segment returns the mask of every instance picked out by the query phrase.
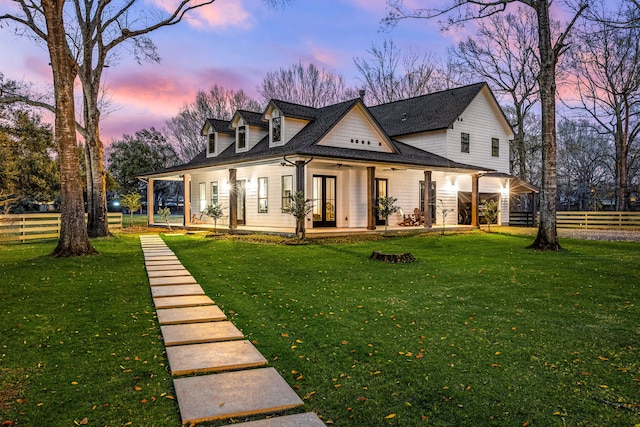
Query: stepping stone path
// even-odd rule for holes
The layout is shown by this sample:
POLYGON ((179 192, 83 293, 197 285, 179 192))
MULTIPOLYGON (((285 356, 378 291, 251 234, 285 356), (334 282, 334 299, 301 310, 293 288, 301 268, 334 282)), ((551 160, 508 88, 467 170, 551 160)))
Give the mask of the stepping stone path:
POLYGON ((275 413, 302 406, 303 402, 274 368, 265 366, 268 362, 250 341, 243 340, 244 335, 226 316, 184 267, 160 237, 156 235, 144 235, 140 238, 153 299, 165 345, 172 375, 178 377, 173 380, 183 425, 216 420, 228 420, 251 416, 263 416, 263 419, 233 425, 251 427, 320 427, 325 425, 315 413, 309 412, 283 416, 271 416, 275 413))

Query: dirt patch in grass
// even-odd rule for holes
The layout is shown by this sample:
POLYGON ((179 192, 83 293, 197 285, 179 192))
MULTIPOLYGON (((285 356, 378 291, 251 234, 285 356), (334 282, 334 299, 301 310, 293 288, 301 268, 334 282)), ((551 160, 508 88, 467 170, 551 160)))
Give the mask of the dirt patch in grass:
POLYGON ((23 396, 28 387, 28 383, 26 379, 27 370, 22 368, 2 368, 0 371, 0 413, 3 413, 12 409, 22 395, 23 396))

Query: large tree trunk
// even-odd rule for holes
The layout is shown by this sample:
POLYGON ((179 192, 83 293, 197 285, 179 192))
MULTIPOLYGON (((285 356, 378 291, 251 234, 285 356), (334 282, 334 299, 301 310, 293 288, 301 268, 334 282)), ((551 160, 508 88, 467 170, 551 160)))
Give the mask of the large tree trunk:
POLYGON ((90 237, 104 237, 109 235, 107 212, 106 189, 106 175, 104 167, 103 154, 104 151, 102 142, 99 136, 99 113, 97 109, 89 109, 89 119, 86 124, 88 133, 85 143, 89 161, 86 166, 87 172, 87 193, 92 195, 88 201, 88 220, 87 229, 90 237))
POLYGON ((540 222, 537 237, 533 244, 529 248, 541 250, 561 250, 557 236, 556 219, 557 176, 556 141, 556 108, 555 103, 556 85, 555 72, 557 60, 557 55, 551 43, 551 37, 548 1, 539 1, 536 10, 538 18, 539 34, 539 47, 541 63, 539 79, 542 110, 542 185, 540 197, 540 222))
POLYGON ((100 112, 98 106, 100 71, 103 62, 103 58, 98 58, 99 64, 93 69, 93 51, 84 49, 84 57, 83 64, 80 70, 84 97, 84 112, 86 163, 86 175, 88 218, 87 229, 90 237, 104 237, 109 235, 107 211, 106 188, 106 176, 103 158, 103 146, 99 133, 100 112))
POLYGON ((67 50, 66 37, 63 19, 64 0, 43 0, 42 4, 46 21, 48 34, 47 41, 53 74, 56 110, 55 123, 55 135, 60 167, 61 189, 61 224, 60 237, 57 246, 51 255, 58 256, 71 256, 97 253, 89 241, 84 219, 84 207, 82 191, 82 180, 80 172, 80 163, 77 148, 74 101, 74 80, 77 73, 75 62, 67 50))

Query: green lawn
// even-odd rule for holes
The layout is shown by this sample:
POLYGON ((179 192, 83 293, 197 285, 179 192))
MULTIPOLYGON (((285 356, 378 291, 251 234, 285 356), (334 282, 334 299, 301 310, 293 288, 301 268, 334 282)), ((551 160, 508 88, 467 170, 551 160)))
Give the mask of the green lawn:
MULTIPOLYGON (((552 426, 635 425, 640 423, 640 298, 640 248, 638 244, 563 240, 564 253, 539 253, 524 249, 533 237, 480 234, 396 238, 350 243, 315 242, 302 247, 172 235, 163 237, 203 287, 304 399, 305 407, 337 425, 359 426, 468 425, 552 426), (368 260, 373 249, 391 253, 410 252, 418 259, 417 263, 394 265, 368 260)), ((87 416, 89 425, 178 425, 179 419, 168 377, 137 238, 122 236, 94 241, 100 256, 64 261, 46 257, 54 243, 0 246, 0 326, 3 406, 0 419, 16 420, 19 425, 71 425, 87 416)))

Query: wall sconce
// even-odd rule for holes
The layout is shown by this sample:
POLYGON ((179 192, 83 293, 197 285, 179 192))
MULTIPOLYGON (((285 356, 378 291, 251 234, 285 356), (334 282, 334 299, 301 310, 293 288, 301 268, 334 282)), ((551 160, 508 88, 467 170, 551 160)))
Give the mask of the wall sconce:
POLYGON ((229 192, 230 188, 230 186, 229 182, 225 180, 222 184, 222 190, 226 192, 229 192))

